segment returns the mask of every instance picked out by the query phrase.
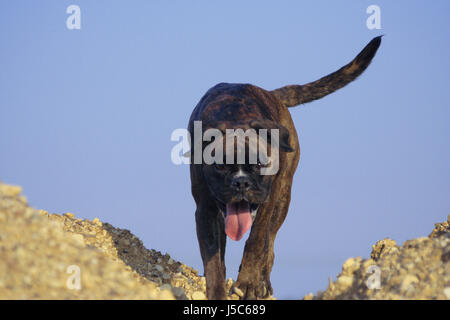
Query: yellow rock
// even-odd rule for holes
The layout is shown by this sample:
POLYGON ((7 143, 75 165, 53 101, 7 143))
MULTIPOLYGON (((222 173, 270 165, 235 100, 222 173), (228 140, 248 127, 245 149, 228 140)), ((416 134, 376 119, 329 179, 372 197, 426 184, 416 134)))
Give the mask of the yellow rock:
POLYGON ((444 294, 448 300, 449 298, 450 300, 450 287, 446 287, 444 290, 444 294))
POLYGON ((336 284, 339 285, 340 289, 346 289, 352 285, 353 283, 353 277, 342 275, 344 276, 341 276, 337 279, 336 284))
POLYGON ((166 290, 162 290, 159 295, 159 298, 163 300, 175 300, 175 298, 171 290, 165 289, 166 290))
POLYGON ((72 213, 66 213, 63 215, 71 219, 74 219, 75 215, 72 213))
POLYGON ((361 257, 356 257, 358 258, 350 258, 345 261, 342 269, 344 274, 349 275, 353 274, 352 273, 360 268, 360 266, 362 259, 361 257))
POLYGON ((19 196, 22 191, 22 189, 20 186, 16 186, 3 184, 0 183, 0 193, 4 195, 5 196, 14 197, 19 196))
POLYGON ((401 284, 401 286, 400 290, 402 291, 406 291, 411 284, 414 283, 418 283, 419 281, 417 277, 409 274, 405 276, 401 284))
POLYGON ((206 297, 204 293, 200 291, 195 291, 192 295, 192 299, 195 300, 206 300, 206 297))

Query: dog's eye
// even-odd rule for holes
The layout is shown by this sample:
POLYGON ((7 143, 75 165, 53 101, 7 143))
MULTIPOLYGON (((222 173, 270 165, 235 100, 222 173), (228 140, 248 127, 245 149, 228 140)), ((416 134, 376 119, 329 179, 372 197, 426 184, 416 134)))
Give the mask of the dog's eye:
POLYGON ((269 163, 265 164, 264 164, 260 161, 258 159, 258 161, 255 166, 256 170, 257 169, 265 168, 269 166, 269 163))
POLYGON ((214 163, 214 168, 219 171, 224 171, 226 168, 225 164, 214 163))

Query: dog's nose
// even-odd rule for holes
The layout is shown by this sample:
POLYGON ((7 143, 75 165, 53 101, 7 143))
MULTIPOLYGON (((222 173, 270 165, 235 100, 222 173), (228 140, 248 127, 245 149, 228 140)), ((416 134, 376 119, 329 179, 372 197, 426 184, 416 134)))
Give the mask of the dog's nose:
POLYGON ((231 183, 232 187, 241 192, 244 191, 248 190, 250 186, 250 180, 246 177, 241 176, 239 177, 234 177, 231 183))

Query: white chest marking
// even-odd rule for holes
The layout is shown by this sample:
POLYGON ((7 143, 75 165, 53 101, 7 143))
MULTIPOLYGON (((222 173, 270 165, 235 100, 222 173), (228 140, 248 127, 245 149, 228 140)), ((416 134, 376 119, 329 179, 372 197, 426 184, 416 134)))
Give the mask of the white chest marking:
POLYGON ((245 177, 248 175, 241 170, 243 169, 239 169, 239 170, 234 176, 235 178, 240 177, 245 177))

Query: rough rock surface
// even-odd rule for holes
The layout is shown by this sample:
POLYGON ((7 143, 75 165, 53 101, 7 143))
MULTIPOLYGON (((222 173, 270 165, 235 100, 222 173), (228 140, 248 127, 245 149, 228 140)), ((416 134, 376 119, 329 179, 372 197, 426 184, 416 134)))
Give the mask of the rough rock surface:
MULTIPOLYGON (((92 221, 79 219, 71 213, 60 215, 29 207, 20 187, 0 183, 0 299, 205 299, 205 278, 198 275, 198 271, 172 259, 168 254, 146 249, 138 238, 127 230, 117 228, 96 218, 92 221)), ((450 221, 436 224, 430 236, 407 241, 400 247, 391 239, 380 240, 374 245, 370 259, 351 258, 346 261, 336 281, 330 281, 327 291, 306 295, 304 299, 450 299, 450 221), (376 282, 377 274, 381 282, 376 282)), ((233 281, 230 277, 227 282, 228 289, 232 292, 233 281)), ((238 294, 232 293, 228 299, 239 299, 238 294)))
MULTIPOLYGON (((147 250, 139 239, 127 230, 116 228, 107 223, 103 223, 96 218, 92 221, 79 219, 71 213, 60 214, 50 214, 43 210, 36 210, 28 206, 26 198, 20 195, 21 187, 5 185, 0 182, 0 299, 205 299, 205 278, 198 276, 198 271, 172 259, 169 255, 153 250, 147 250)), ((233 283, 230 277, 227 283, 229 291, 233 283)), ((238 299, 238 295, 232 294, 229 299, 238 299)))
POLYGON ((372 247, 371 257, 365 260, 360 257, 348 259, 342 267, 342 271, 334 282, 330 280, 328 287, 325 291, 307 295, 305 299, 417 299, 450 299, 450 214, 447 222, 436 223, 434 229, 429 236, 406 241, 400 246, 393 240, 387 238, 379 241, 372 247))

